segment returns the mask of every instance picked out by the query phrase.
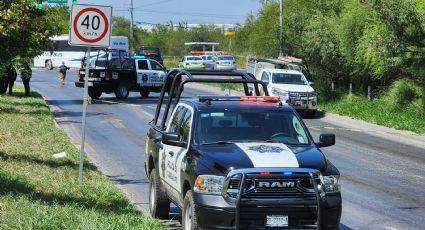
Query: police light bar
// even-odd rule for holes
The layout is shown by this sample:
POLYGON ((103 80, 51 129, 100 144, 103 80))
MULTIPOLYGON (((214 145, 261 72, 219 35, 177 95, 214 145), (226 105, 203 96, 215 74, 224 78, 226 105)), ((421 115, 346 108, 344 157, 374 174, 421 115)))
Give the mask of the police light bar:
POLYGON ((200 102, 215 101, 249 101, 268 102, 275 103, 280 102, 280 98, 279 97, 269 96, 198 96, 200 102))
POLYGON ((133 55, 133 58, 138 59, 146 59, 146 56, 139 55, 135 55, 134 57, 133 55))
POLYGON ((241 99, 239 100, 244 101, 253 101, 270 102, 275 103, 280 102, 280 97, 268 96, 243 96, 239 98, 241 99))

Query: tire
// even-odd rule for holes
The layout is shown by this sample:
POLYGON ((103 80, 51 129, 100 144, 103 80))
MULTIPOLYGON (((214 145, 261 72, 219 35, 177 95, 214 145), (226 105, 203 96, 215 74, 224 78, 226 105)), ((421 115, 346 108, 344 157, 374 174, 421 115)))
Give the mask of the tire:
POLYGON ((165 219, 169 217, 170 207, 170 202, 166 194, 161 187, 160 183, 160 179, 155 169, 153 169, 150 175, 149 180, 149 208, 151 216, 155 218, 165 219))
POLYGON ((198 224, 196 218, 195 204, 194 203, 192 192, 193 191, 189 190, 186 193, 183 204, 182 217, 182 230, 197 230, 198 228, 198 224))
POLYGON ((53 69, 53 65, 51 60, 47 60, 45 63, 45 68, 49 70, 52 70, 53 69))
POLYGON ((148 98, 150 93, 149 91, 140 91, 140 95, 144 98, 148 98))
POLYGON ((123 82, 119 84, 115 91, 116 98, 122 100, 126 100, 124 99, 128 98, 129 94, 129 90, 127 84, 123 82))
POLYGON ((102 94, 102 91, 98 89, 93 88, 89 88, 88 91, 89 96, 93 99, 99 99, 102 94))

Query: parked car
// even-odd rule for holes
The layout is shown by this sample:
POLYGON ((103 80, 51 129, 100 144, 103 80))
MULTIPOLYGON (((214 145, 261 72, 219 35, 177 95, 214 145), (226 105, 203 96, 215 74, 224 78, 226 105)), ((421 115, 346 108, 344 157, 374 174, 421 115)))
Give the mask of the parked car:
POLYGON ((217 59, 214 68, 216 70, 236 70, 237 68, 236 61, 234 57, 230 55, 219 55, 221 56, 217 56, 217 59))
POLYGON ((184 56, 179 64, 179 68, 182 68, 186 70, 205 70, 205 65, 202 58, 199 56, 184 56))
POLYGON ((217 60, 217 56, 213 55, 201 55, 201 59, 202 58, 205 65, 205 69, 208 70, 214 70, 215 64, 217 60))

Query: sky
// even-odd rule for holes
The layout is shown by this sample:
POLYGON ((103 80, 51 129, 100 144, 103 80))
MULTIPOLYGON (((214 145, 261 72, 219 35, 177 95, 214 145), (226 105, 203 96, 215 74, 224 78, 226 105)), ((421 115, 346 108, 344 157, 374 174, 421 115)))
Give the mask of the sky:
MULTIPOLYGON (((143 24, 163 24, 172 21, 176 23, 179 22, 184 22, 197 24, 206 23, 210 24, 217 23, 239 23, 243 24, 248 14, 253 13, 257 13, 261 6, 261 0, 196 0, 133 0, 134 8, 134 21, 143 24)), ((113 7, 113 15, 130 18, 129 7, 130 9, 130 0, 77 0, 77 3, 84 4, 109 5, 113 7)))

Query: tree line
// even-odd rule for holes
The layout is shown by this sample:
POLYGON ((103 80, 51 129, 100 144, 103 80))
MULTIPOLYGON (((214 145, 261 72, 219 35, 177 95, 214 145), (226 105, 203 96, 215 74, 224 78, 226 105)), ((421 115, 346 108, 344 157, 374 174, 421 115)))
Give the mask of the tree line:
POLYGON ((353 83, 359 87, 374 86, 385 86, 398 79, 407 79, 425 88, 425 1, 421 0, 318 0, 314 1, 304 0, 285 0, 283 15, 283 37, 279 40, 279 5, 277 1, 263 7, 257 15, 250 15, 245 22, 245 27, 236 35, 236 48, 238 52, 243 53, 249 52, 266 57, 276 57, 279 52, 279 42, 282 41, 283 54, 299 57, 306 61, 316 80, 330 85, 332 81, 343 84, 353 83))

